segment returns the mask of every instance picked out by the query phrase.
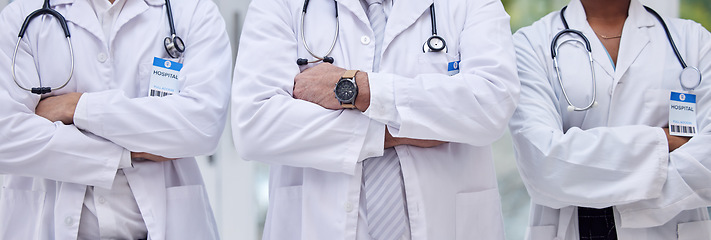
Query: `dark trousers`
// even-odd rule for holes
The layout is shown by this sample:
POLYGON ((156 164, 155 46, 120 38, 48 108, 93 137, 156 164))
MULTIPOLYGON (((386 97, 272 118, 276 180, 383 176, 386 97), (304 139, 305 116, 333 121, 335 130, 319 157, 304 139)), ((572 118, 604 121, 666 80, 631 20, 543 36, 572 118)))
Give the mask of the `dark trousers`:
POLYGON ((612 207, 601 209, 597 209, 581 207, 578 207, 578 218, 579 224, 580 240, 617 240, 617 236, 616 231, 613 211, 612 207))

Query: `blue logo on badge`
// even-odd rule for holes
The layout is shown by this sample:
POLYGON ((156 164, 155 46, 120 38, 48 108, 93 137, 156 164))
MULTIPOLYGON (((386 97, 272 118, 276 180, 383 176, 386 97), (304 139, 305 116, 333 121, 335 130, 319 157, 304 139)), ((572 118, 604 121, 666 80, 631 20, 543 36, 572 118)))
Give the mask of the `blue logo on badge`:
POLYGON ((452 62, 449 62, 448 65, 448 71, 455 71, 459 70, 459 65, 460 61, 456 61, 452 62))
POLYGON ((695 103, 696 103, 696 95, 692 94, 687 94, 675 92, 671 92, 671 100, 680 102, 695 103))
POLYGON ((159 67, 172 70, 179 71, 182 69, 183 65, 180 63, 155 57, 154 56, 153 66, 159 67))

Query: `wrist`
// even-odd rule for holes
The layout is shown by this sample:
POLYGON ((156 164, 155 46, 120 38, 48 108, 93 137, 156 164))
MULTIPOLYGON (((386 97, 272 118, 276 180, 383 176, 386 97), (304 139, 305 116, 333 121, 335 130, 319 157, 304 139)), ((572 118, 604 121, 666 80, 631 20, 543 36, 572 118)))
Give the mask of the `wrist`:
POLYGON ((78 103, 82 97, 83 93, 78 93, 74 92, 76 93, 69 93, 70 95, 70 100, 67 107, 65 111, 65 115, 66 121, 68 121, 72 123, 74 122, 74 118, 78 103))
POLYGON ((366 72, 359 71, 356 75, 355 80, 358 87, 358 94, 355 100, 355 104, 356 108, 362 112, 365 112, 368 108, 370 104, 370 91, 368 75, 366 72))

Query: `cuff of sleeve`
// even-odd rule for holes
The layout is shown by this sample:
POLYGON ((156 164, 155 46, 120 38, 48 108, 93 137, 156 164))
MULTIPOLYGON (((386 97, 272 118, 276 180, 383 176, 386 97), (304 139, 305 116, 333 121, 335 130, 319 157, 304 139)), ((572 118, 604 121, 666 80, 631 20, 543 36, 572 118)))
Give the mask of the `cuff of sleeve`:
POLYGON ((368 126, 363 145, 358 160, 360 162, 366 159, 373 157, 378 157, 383 155, 384 149, 385 125, 381 123, 374 120, 371 120, 368 126))
POLYGON ((120 161, 118 167, 119 169, 128 168, 134 167, 132 166, 131 153, 129 150, 125 149, 124 149, 122 153, 120 161))
POLYGON ((89 127, 90 122, 89 121, 88 104, 89 106, 88 100, 88 95, 91 93, 84 93, 80 98, 75 109, 74 117, 73 118, 73 122, 76 127, 80 129, 85 130, 89 127))
POLYGON ((656 128, 655 131, 658 146, 659 147, 655 148, 658 161, 656 169, 658 169, 656 177, 652 183, 651 189, 654 189, 652 193, 650 194, 649 198, 656 198, 662 196, 663 187, 668 178, 669 160, 669 150, 667 136, 661 128, 656 128))
POLYGON ((392 123, 397 122, 397 116, 396 105, 394 95, 394 81, 391 75, 379 73, 370 73, 369 71, 368 76, 370 88, 370 105, 368 109, 362 113, 370 118, 386 125, 392 123))

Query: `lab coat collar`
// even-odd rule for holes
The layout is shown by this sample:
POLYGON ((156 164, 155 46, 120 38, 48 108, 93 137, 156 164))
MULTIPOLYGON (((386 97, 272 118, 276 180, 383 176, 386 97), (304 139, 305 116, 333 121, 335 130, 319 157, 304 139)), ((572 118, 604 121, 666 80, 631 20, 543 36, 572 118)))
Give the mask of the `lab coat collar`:
MULTIPOLYGON (((386 53, 387 48, 394 38, 417 21, 424 13, 429 11, 429 7, 434 3, 434 0, 396 0, 394 4, 386 25, 383 41, 382 52, 380 53, 386 53)), ((441 23, 445 23, 447 21, 438 21, 441 23)), ((440 9, 444 9, 442 6, 440 9)))
POLYGON ((112 41, 117 38, 114 36, 120 31, 122 27, 132 19, 144 12, 148 10, 149 8, 148 4, 151 4, 147 1, 143 2, 145 1, 125 0, 127 1, 124 6, 115 23, 115 27, 113 29, 111 33, 111 37, 112 41))
POLYGON ((655 18, 645 10, 643 5, 637 0, 632 0, 629 8, 628 19, 623 30, 619 54, 618 52, 617 70, 615 73, 615 80, 618 82, 633 63, 639 56, 645 47, 647 47, 651 41, 647 28, 655 26, 657 23, 655 18))
MULTIPOLYGON (((105 42, 107 40, 103 31, 94 14, 87 14, 94 12, 93 9, 88 0, 52 0, 53 6, 65 4, 72 4, 68 8, 67 12, 64 16, 68 22, 71 22, 84 29, 99 39, 105 42)), ((112 31, 112 39, 122 26, 138 15, 144 12, 148 9, 148 4, 155 5, 153 4, 161 5, 165 3, 163 0, 127 0, 116 23, 116 25, 112 31)))
MULTIPOLYGON (((631 20, 634 24, 633 26, 640 28, 645 27, 649 27, 653 26, 657 24, 657 20, 650 14, 644 9, 644 7, 639 0, 631 0, 630 6, 628 12, 628 20, 631 20)), ((583 25, 584 26, 590 27, 587 21, 587 17, 582 4, 579 0, 571 0, 567 7, 566 14, 566 18, 569 24, 571 29, 583 29, 583 25)))
MULTIPOLYGON (((384 36, 381 54, 385 53, 390 43, 395 37, 416 22, 429 8, 434 2, 434 0, 394 0, 394 4, 387 21, 384 32, 384 36)), ((346 1, 338 1, 338 4, 343 6, 347 10, 351 12, 361 21, 368 26, 370 26, 370 22, 359 0, 348 0, 346 1)))
MULTIPOLYGON (((345 10, 349 11, 354 15, 363 23, 368 26, 370 26, 368 17, 367 16, 364 9, 360 2, 360 0, 346 0, 344 1, 336 1, 339 5, 343 6, 343 9, 339 8, 339 13, 343 10, 345 10)), ((340 14, 338 15, 344 15, 342 14, 338 13, 340 14)))
POLYGON ((57 4, 62 4, 61 1, 65 1, 64 5, 65 4, 71 4, 67 8, 67 12, 63 14, 67 22, 71 22, 75 24, 75 25, 84 29, 99 39, 105 42, 105 35, 97 19, 92 6, 89 0, 81 0, 77 1, 73 0, 62 0, 58 1, 51 1, 57 4))
POLYGON ((565 13, 565 16, 571 29, 575 29, 584 33, 588 38, 591 44, 593 51, 593 57, 598 66, 602 67, 606 73, 617 81, 622 77, 650 41, 650 37, 644 29, 653 26, 657 23, 655 18, 645 10, 642 4, 637 0, 631 0, 630 6, 628 12, 628 16, 623 29, 616 69, 611 64, 608 56, 606 50, 597 36, 588 23, 586 13, 580 0, 571 0, 565 13))

